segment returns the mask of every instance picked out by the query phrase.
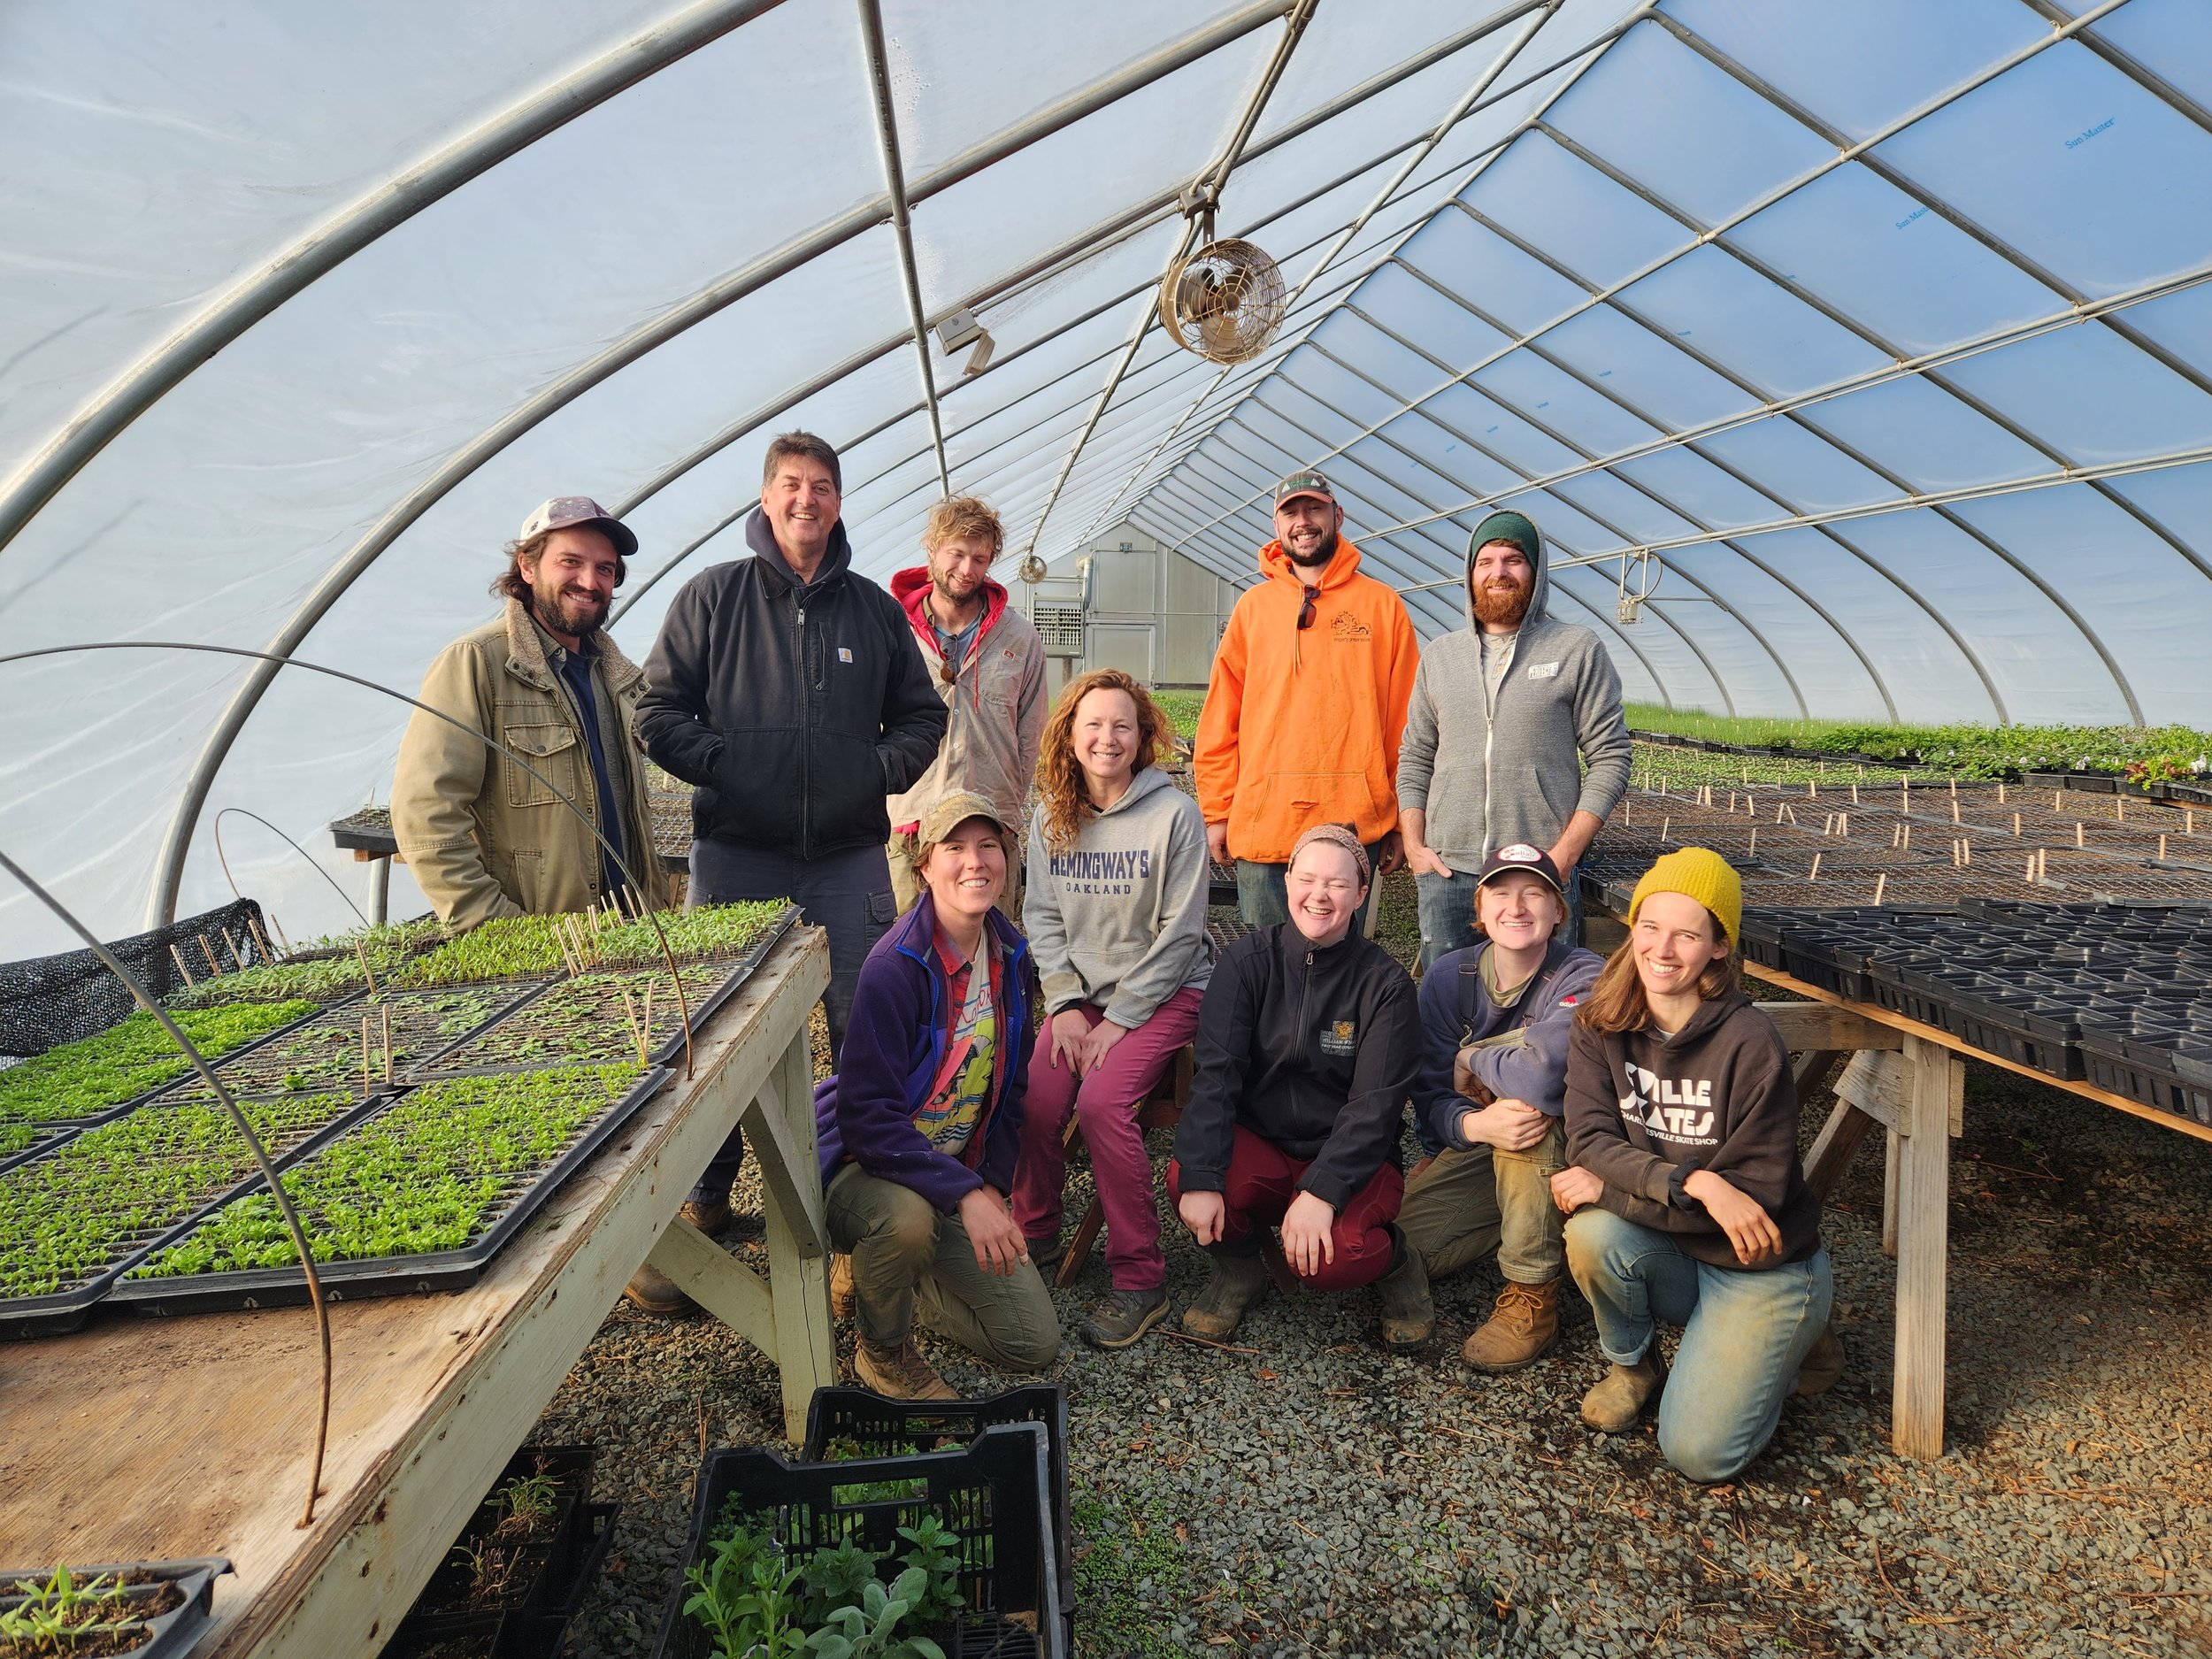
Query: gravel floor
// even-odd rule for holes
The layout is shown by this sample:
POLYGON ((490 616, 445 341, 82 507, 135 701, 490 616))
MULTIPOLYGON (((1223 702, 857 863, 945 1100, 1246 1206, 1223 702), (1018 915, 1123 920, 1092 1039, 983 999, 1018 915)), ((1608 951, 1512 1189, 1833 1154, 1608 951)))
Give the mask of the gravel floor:
MULTIPOLYGON (((1513 1379, 1483 1378, 1456 1354, 1497 1287, 1490 1270, 1439 1286, 1440 1341, 1423 1357, 1386 1358, 1372 1346, 1372 1295, 1274 1297, 1254 1313, 1230 1353, 1156 1336, 1121 1356, 1093 1355, 1074 1340, 1085 1304, 1106 1286, 1102 1257, 1061 1301, 1074 1446, 1079 1650, 1086 1655, 1810 1654, 1814 1655, 2212 1655, 2212 1519, 2203 1497, 2212 1445, 2212 1395, 2198 1363, 2211 1333, 2212 1147, 1976 1064, 1953 1174, 1949 1454, 1938 1463, 1901 1463, 1887 1450, 1892 1264, 1880 1252, 1881 1156, 1870 1141, 1826 1218, 1849 1363, 1836 1391, 1789 1407, 1775 1444, 1737 1485, 1698 1489, 1661 1463, 1649 1431, 1608 1440, 1579 1427, 1576 1404, 1603 1366, 1578 1301, 1555 1356, 1513 1379)), ((599 1444, 599 1494, 625 1504, 607 1575, 574 1626, 575 1654, 649 1653, 683 1539, 700 1448, 780 1440, 773 1369, 712 1320, 649 1321, 618 1308, 549 1408, 535 1438, 599 1444)), ((1179 1307, 1203 1278, 1202 1254, 1169 1230, 1170 1293, 1179 1307)), ((941 1346, 941 1366, 969 1394, 1003 1385, 941 1346)), ((1384 933, 1402 943, 1409 897, 1386 889, 1384 933)), ((1071 1180, 1071 1216, 1089 1196, 1080 1171, 1071 1180)), ((1808 1105, 1809 1137, 1827 1102, 1808 1105)))

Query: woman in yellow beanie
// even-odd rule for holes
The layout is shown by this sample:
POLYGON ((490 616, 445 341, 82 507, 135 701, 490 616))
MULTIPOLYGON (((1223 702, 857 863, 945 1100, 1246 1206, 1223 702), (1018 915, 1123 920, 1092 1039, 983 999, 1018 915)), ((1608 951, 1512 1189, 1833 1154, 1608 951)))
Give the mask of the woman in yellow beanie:
POLYGON ((1788 1058, 1774 1025, 1741 991, 1732 947, 1740 930, 1741 893, 1736 872, 1711 850, 1687 847, 1661 857, 1637 885, 1629 913, 1630 939, 1610 958, 1580 1010, 1570 1047, 1566 1095, 1569 1167, 1552 1179, 1555 1202, 1571 1216, 1564 1232, 1570 1271, 1592 1305, 1609 1371, 1584 1398, 1583 1420, 1608 1433, 1628 1430, 1660 1391, 1658 1436, 1663 1455, 1693 1480, 1731 1480, 1770 1440, 1801 1363, 1826 1325, 1832 1294, 1830 1259, 1819 1239, 1819 1202, 1803 1184, 1797 1155, 1798 1105, 1788 1058), (1658 1321, 1685 1327, 1671 1379, 1655 1346, 1658 1321))

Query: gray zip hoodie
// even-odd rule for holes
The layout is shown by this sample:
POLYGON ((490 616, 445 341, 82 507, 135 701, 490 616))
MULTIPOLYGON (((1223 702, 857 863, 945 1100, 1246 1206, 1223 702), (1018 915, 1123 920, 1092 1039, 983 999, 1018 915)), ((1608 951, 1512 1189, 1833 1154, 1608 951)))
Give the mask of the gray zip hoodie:
POLYGON ((1467 626, 1431 641, 1423 651, 1410 700, 1395 780, 1400 807, 1425 812, 1425 841, 1454 871, 1474 871, 1495 847, 1522 842, 1549 849, 1578 809, 1607 818, 1627 788, 1633 751, 1623 715, 1619 676, 1598 636, 1590 629, 1548 618, 1548 564, 1541 537, 1531 534, 1534 586, 1527 615, 1510 641, 1504 673, 1494 695, 1482 673, 1482 634, 1472 607, 1473 553, 1487 540, 1523 540, 1513 534, 1484 534, 1487 519, 1471 544, 1468 560, 1467 626))
POLYGON ((1213 968, 1206 929, 1209 867, 1204 824, 1196 802, 1156 765, 1138 773, 1119 802, 1086 819, 1075 849, 1055 854, 1045 844, 1043 810, 1033 810, 1028 833, 1024 923, 1041 979, 1044 1010, 1048 1016, 1085 1002, 1102 1007, 1109 1019, 1134 1030, 1178 989, 1207 984, 1213 968))

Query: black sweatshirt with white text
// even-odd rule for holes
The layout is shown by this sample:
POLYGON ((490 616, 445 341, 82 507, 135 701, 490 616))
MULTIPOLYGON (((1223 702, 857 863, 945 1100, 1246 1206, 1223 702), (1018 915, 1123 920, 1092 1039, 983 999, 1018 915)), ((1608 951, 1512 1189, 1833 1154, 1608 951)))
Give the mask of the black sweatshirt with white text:
POLYGON ((1782 1253, 1763 1267, 1805 1260, 1819 1248, 1820 1203, 1803 1182, 1797 1149, 1799 1107, 1787 1054, 1771 1021, 1738 988, 1701 1004, 1686 1026, 1670 1038, 1648 1028, 1625 1033, 1601 1033, 1577 1021, 1570 1045, 1566 1106, 1569 1161, 1605 1180, 1601 1206, 1632 1222, 1674 1235, 1685 1254, 1714 1265, 1741 1269, 1732 1243, 1701 1203, 1683 1191, 1686 1178, 1700 1168, 1719 1175, 1768 1210, 1782 1237, 1782 1253))

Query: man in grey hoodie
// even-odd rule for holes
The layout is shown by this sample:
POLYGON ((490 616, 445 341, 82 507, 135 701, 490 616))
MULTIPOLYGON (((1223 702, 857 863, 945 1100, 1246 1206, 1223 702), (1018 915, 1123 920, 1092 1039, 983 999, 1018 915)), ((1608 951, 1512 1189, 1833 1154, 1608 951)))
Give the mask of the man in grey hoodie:
POLYGON ((1467 577, 1468 626, 1433 641, 1422 654, 1395 773, 1407 864, 1417 874, 1424 970, 1440 955, 1476 944, 1473 912, 1477 871, 1501 845, 1526 842, 1546 851, 1563 879, 1570 905, 1568 938, 1577 937, 1581 916, 1574 869, 1627 787, 1632 760, 1617 672, 1595 633, 1548 615, 1548 575, 1541 537, 1533 523, 1519 512, 1500 510, 1485 518, 1471 537, 1467 577))

